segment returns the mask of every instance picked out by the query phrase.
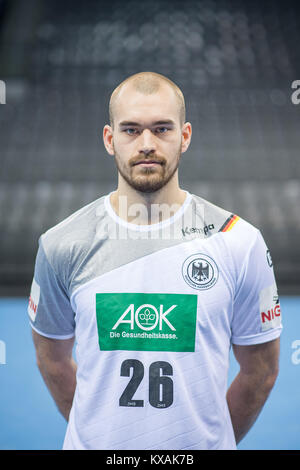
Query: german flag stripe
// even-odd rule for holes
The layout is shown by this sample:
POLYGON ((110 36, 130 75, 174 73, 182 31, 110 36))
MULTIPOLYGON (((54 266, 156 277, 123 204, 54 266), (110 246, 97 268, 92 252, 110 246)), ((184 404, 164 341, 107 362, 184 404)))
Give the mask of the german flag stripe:
POLYGON ((234 214, 231 214, 230 216, 225 222, 220 229, 219 232, 227 232, 231 230, 236 223, 240 218, 240 217, 234 214))

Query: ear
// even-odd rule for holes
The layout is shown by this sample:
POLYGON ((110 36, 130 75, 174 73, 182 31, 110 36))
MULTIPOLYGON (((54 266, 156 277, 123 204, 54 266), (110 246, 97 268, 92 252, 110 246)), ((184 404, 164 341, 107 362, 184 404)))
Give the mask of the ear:
POLYGON ((114 155, 113 136, 113 131, 110 125, 105 125, 103 129, 103 139, 104 145, 107 151, 110 155, 114 155))
POLYGON ((182 153, 186 152, 189 146, 191 141, 192 131, 192 127, 191 123, 187 122, 183 125, 181 133, 182 135, 182 144, 181 149, 182 153))

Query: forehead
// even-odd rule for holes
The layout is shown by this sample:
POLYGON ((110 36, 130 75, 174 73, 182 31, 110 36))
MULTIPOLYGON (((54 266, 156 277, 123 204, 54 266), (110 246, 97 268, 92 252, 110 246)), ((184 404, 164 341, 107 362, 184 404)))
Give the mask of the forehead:
POLYGON ((120 91, 115 101, 114 108, 114 116, 116 124, 122 121, 134 121, 144 123, 151 121, 166 119, 171 119, 175 121, 179 119, 179 106, 178 99, 173 89, 169 85, 162 84, 156 92, 149 94, 145 94, 138 91, 129 85, 123 87, 120 91))

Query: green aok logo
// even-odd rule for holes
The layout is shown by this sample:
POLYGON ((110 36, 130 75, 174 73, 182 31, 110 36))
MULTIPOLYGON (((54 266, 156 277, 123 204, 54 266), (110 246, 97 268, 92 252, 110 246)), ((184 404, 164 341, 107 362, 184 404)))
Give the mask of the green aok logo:
POLYGON ((160 332, 163 328, 163 321, 171 330, 176 331, 176 329, 170 322, 167 318, 167 316, 171 311, 177 307, 177 305, 173 305, 164 312, 164 305, 160 304, 158 310, 154 305, 148 304, 144 304, 140 306, 134 311, 135 304, 131 304, 125 311, 118 320, 112 329, 114 330, 122 323, 129 323, 132 331, 134 329, 134 325, 138 326, 142 330, 149 331, 154 329, 158 326, 160 332), (125 318, 130 317, 127 319, 125 318))
POLYGON ((96 313, 100 350, 127 350, 162 351, 195 351, 196 318, 197 314, 197 295, 189 294, 115 293, 96 294, 96 313))

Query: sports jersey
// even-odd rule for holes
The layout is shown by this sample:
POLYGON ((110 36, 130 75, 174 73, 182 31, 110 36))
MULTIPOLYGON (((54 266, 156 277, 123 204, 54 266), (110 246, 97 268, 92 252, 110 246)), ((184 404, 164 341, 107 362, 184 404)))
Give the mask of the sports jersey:
POLYGON ((30 324, 37 333, 50 338, 65 339, 75 337, 75 354, 77 365, 77 384, 62 449, 159 449, 164 450, 237 449, 226 399, 231 344, 244 345, 258 344, 278 338, 282 328, 280 306, 271 256, 260 231, 247 221, 185 190, 186 200, 171 216, 157 223, 146 225, 131 223, 118 216, 112 207, 109 193, 89 204, 40 236, 28 310, 30 324))

